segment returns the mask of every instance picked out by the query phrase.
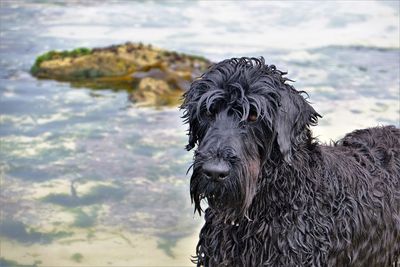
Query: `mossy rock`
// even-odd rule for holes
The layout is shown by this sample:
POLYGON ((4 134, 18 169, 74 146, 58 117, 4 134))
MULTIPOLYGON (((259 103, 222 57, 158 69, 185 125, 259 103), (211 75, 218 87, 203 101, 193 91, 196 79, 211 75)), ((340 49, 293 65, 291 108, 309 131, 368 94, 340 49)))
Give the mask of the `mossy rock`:
POLYGON ((96 49, 80 48, 70 51, 50 51, 38 57, 31 69, 31 73, 36 77, 44 79, 51 79, 71 82, 73 86, 99 88, 113 88, 113 84, 118 85, 118 89, 124 88, 132 93, 130 99, 135 102, 154 104, 174 104, 178 102, 167 100, 171 97, 175 98, 188 88, 191 82, 198 77, 213 63, 202 57, 174 52, 156 48, 150 45, 129 43, 96 49))
POLYGON ((172 89, 176 87, 171 88, 171 84, 170 84, 165 80, 152 78, 150 77, 146 77, 141 79, 137 87, 130 95, 130 100, 137 103, 141 106, 171 106, 179 104, 182 96, 182 92, 180 90, 172 89))

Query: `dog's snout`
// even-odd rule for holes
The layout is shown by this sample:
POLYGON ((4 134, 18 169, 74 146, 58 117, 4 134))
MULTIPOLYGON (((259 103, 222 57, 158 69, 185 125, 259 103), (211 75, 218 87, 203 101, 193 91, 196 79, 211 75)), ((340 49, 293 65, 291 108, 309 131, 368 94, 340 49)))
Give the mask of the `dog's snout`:
POLYGON ((203 166, 203 172, 205 176, 209 179, 214 180, 222 180, 226 178, 229 174, 230 169, 228 164, 226 162, 222 161, 214 161, 210 162, 206 162, 203 166))

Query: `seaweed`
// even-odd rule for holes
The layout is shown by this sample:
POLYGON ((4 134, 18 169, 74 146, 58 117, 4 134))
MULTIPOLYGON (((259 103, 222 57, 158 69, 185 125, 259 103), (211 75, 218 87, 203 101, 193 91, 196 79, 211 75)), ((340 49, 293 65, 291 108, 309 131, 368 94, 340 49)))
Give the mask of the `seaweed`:
POLYGON ((72 77, 79 80, 82 79, 90 79, 103 77, 105 76, 103 72, 99 70, 95 69, 84 69, 82 70, 78 70, 72 73, 71 76, 72 77))
POLYGON ((77 210, 74 210, 75 215, 75 219, 73 224, 71 225, 73 226, 82 228, 86 228, 94 226, 96 222, 97 216, 97 209, 92 209, 89 215, 80 209, 75 209, 77 210))
POLYGON ((71 260, 73 260, 75 262, 80 263, 82 260, 83 259, 83 255, 80 253, 75 253, 71 256, 71 260))
POLYGON ((92 53, 92 50, 88 48, 80 47, 82 48, 77 48, 70 51, 66 50, 62 51, 58 51, 52 50, 41 55, 37 57, 33 65, 30 70, 33 75, 37 74, 40 69, 41 64, 46 61, 63 58, 72 57, 74 58, 80 56, 88 55, 92 53))

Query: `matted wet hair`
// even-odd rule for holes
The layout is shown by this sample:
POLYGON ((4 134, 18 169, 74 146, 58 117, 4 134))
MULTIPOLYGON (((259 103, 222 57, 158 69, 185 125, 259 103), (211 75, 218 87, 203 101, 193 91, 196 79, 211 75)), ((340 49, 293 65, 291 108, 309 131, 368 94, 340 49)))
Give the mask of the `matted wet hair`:
POLYGON ((263 57, 257 58, 248 58, 244 57, 228 59, 214 65, 198 79, 193 82, 190 88, 184 95, 184 101, 181 107, 184 111, 184 121, 189 124, 189 141, 186 147, 188 151, 193 148, 204 133, 206 124, 202 124, 204 115, 213 114, 228 107, 245 121, 252 110, 277 136, 282 155, 289 161, 297 143, 301 142, 305 136, 304 130, 309 126, 317 124, 317 118, 321 117, 303 97, 304 91, 298 91, 286 82, 291 80, 283 76, 288 73, 279 70, 273 65, 266 65, 263 57))
POLYGON ((306 100, 303 93, 294 89, 285 77, 286 73, 266 64, 263 58, 233 58, 215 64, 195 82, 184 95, 184 101, 181 107, 184 111, 183 120, 189 124, 188 151, 196 146, 190 192, 196 210, 201 213, 200 201, 205 198, 210 205, 205 211, 205 223, 200 233, 194 261, 198 266, 390 266, 400 260, 400 130, 392 126, 371 128, 352 132, 339 141, 328 145, 321 144, 312 137, 310 126, 316 125, 319 115, 306 100), (224 179, 212 181, 206 171, 207 164, 224 173, 224 179))

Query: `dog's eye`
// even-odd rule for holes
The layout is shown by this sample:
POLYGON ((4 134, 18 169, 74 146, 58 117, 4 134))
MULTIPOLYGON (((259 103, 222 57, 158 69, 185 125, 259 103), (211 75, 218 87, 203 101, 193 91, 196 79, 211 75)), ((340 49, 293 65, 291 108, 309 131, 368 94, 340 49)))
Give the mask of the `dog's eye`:
POLYGON ((210 111, 208 111, 205 113, 207 117, 212 118, 213 117, 213 113, 210 111))
POLYGON ((252 122, 256 121, 258 117, 256 112, 252 112, 252 110, 249 114, 248 118, 246 119, 251 122, 252 122))

